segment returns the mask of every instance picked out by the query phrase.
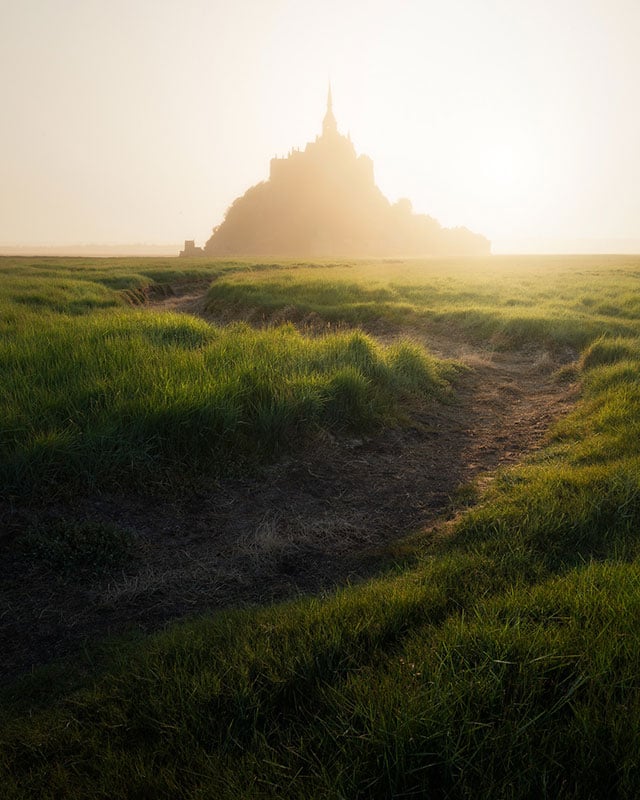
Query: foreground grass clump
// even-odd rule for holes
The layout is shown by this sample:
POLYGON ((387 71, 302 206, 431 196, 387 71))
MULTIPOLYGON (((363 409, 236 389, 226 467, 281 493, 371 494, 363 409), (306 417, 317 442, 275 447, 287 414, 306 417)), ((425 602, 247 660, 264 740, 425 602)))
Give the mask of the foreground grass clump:
POLYGON ((533 586, 517 585, 492 598, 491 565, 468 555, 354 592, 344 592, 323 604, 308 602, 267 611, 227 614, 183 625, 149 640, 92 686, 71 693, 47 708, 5 724, 2 756, 6 797, 121 797, 144 796, 251 798, 397 797, 413 793, 439 797, 635 797, 640 783, 637 768, 640 707, 637 697, 637 618, 640 611, 640 570, 637 564, 594 564, 533 586))
POLYGON ((358 332, 308 339, 291 327, 259 332, 242 325, 221 329, 187 316, 125 311, 80 316, 54 315, 22 319, 18 335, 0 340, 0 483, 12 493, 62 483, 94 484, 102 480, 168 481, 172 475, 182 480, 203 470, 210 474, 227 474, 272 455, 276 450, 322 427, 334 429, 361 429, 396 418, 405 399, 431 396, 445 385, 444 375, 449 369, 409 342, 385 348, 358 332))

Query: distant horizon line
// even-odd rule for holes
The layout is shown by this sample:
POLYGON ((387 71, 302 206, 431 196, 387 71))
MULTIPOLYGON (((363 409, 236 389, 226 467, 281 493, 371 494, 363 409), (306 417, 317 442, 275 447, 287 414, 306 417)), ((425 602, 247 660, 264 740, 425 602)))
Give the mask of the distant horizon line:
MULTIPOLYGON (((640 238, 620 237, 606 239, 588 238, 580 239, 544 238, 537 248, 527 236, 520 239, 506 240, 504 245, 492 244, 492 255, 498 256, 521 255, 609 255, 613 256, 626 255, 640 255, 640 238), (527 241, 529 246, 515 243, 527 241), (614 249, 617 245, 622 249, 614 249)), ((58 244, 46 243, 30 244, 0 243, 0 256, 68 256, 107 257, 115 255, 128 256, 177 256, 182 244, 170 243, 160 243, 136 242, 132 243, 68 243, 58 244)), ((444 257, 436 255, 415 256, 415 258, 444 257)), ((277 254, 260 256, 278 258, 277 254)), ((362 258, 374 258, 364 254, 362 258)))

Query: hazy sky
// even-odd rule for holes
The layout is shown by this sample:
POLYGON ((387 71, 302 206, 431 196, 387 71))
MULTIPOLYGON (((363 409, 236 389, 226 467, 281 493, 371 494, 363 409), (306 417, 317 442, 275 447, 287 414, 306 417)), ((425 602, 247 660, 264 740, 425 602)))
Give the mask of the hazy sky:
POLYGON ((640 250, 640 0, 209 0, 0 0, 0 244, 171 243, 191 238, 202 244, 234 198, 268 175, 270 158, 311 141, 320 130, 330 75, 339 130, 351 133, 357 151, 373 157, 377 184, 392 201, 409 196, 416 211, 428 213, 447 226, 464 225, 491 238, 495 250, 640 250))

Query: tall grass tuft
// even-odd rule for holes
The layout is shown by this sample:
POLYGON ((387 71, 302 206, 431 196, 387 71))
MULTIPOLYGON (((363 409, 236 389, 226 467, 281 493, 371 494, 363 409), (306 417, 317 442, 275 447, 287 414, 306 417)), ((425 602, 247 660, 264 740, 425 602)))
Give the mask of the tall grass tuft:
POLYGON ((17 493, 65 483, 95 485, 101 481, 125 480, 179 482, 202 471, 220 476, 247 467, 325 426, 335 430, 364 429, 396 417, 403 400, 433 397, 444 385, 446 368, 409 342, 386 349, 357 331, 307 339, 291 326, 259 332, 243 324, 220 329, 185 315, 119 311, 77 317, 64 315, 24 319, 18 335, 0 339, 0 482, 8 491, 17 493))

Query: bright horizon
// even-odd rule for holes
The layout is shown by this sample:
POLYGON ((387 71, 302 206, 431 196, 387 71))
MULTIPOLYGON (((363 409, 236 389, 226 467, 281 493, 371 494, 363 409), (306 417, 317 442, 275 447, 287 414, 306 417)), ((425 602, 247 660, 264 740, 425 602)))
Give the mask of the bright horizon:
POLYGON ((2 124, 0 128, 0 249, 147 244, 173 246, 176 253, 186 238, 203 244, 235 198, 268 176, 270 159, 311 142, 320 131, 330 76, 339 131, 350 133, 357 151, 373 158, 376 183, 391 202, 407 196, 417 212, 429 214, 446 227, 464 226, 491 239, 494 252, 640 252, 640 114, 635 97, 640 80, 640 4, 635 0, 544 0, 536 4, 499 0, 454 0, 447 4, 414 0, 310 3, 306 0, 239 0, 235 2, 116 0, 108 4, 92 0, 25 0, 3 9, 0 48, 2 124))

